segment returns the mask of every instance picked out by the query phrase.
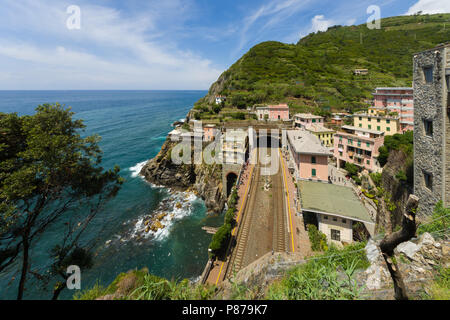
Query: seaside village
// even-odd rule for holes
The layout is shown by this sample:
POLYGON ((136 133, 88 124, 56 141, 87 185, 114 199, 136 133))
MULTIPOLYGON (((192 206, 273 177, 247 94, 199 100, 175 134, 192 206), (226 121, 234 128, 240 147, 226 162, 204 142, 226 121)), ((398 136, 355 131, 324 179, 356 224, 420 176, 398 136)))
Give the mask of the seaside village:
MULTIPOLYGON (((307 113, 292 114, 287 103, 246 108, 246 112, 253 114, 251 125, 238 121, 211 123, 204 120, 202 130, 192 130, 195 120, 189 120, 190 126, 179 124, 169 135, 174 139, 199 139, 206 143, 220 139, 222 150, 223 191, 229 196, 236 185, 239 198, 236 214, 238 223, 236 251, 211 277, 213 282, 227 272, 227 265, 232 264, 235 271, 249 264, 264 253, 264 248, 258 251, 256 241, 262 246, 263 240, 254 237, 265 232, 258 229, 257 221, 266 219, 264 211, 270 210, 275 217, 280 212, 284 226, 272 228, 273 240, 265 249, 272 245, 272 249, 308 253, 301 241, 307 241, 307 226, 314 225, 325 235, 328 242, 341 246, 360 240, 361 235, 374 236, 377 208, 373 200, 366 196, 365 189, 376 188, 369 173, 380 173, 382 169, 377 158, 387 136, 414 131, 414 192, 420 199, 419 210, 430 214, 436 202, 443 199, 446 207, 450 206, 450 175, 448 163, 450 155, 450 130, 448 118, 450 114, 450 43, 414 55, 413 87, 378 87, 373 89, 373 98, 367 110, 351 114, 345 112, 333 113, 329 118, 307 113), (271 129, 278 129, 280 139, 269 139, 267 147, 278 151, 281 159, 280 174, 280 199, 273 195, 273 201, 280 201, 279 207, 265 204, 264 191, 272 185, 275 193, 276 177, 263 177, 263 186, 251 187, 262 179, 248 162, 251 145, 258 149, 261 139, 266 139, 271 129), (348 168, 357 166, 358 171, 353 176, 348 172, 348 168), (277 229, 284 230, 282 235, 277 235, 277 229), (239 164, 235 159, 243 159, 239 164), (251 233, 245 228, 253 228, 251 233)), ((220 105, 227 97, 217 95, 215 103, 220 105)))

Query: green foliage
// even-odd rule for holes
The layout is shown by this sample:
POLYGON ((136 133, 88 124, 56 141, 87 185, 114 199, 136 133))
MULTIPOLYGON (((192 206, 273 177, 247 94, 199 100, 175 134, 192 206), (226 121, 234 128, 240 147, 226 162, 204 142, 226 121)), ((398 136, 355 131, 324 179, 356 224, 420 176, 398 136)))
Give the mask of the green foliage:
POLYGON ((436 300, 446 300, 446 301, 450 300, 450 267, 437 266, 437 274, 434 280, 429 287, 429 293, 426 297, 427 299, 436 300))
POLYGON ((381 173, 369 173, 370 176, 372 180, 376 186, 376 187, 380 187, 381 185, 381 177, 382 177, 381 173))
POLYGON ((234 225, 235 209, 233 208, 229 208, 226 212, 224 222, 224 224, 228 224, 232 226, 234 225))
POLYGON ((116 278, 107 288, 101 287, 98 283, 92 288, 73 295, 75 300, 92 300, 107 295, 112 295, 115 299, 130 300, 204 300, 212 298, 215 292, 215 287, 206 285, 196 285, 192 284, 186 279, 179 281, 174 280, 170 281, 166 279, 150 274, 145 270, 136 270, 126 273, 121 273, 116 278))
POLYGON ((419 235, 428 232, 428 233, 439 232, 442 234, 443 229, 445 232, 449 228, 450 224, 450 208, 445 208, 441 200, 435 206, 433 214, 431 218, 431 222, 426 222, 418 227, 417 232, 419 235))
POLYGON ((395 177, 400 181, 405 182, 407 181, 407 177, 404 171, 403 170, 399 170, 399 171, 396 175, 395 177))
POLYGON ((386 136, 384 141, 384 145, 379 148, 379 153, 378 160, 383 167, 387 162, 389 154, 392 150, 400 150, 404 152, 408 156, 412 156, 413 152, 413 131, 408 131, 403 134, 395 134, 391 136, 386 136))
POLYGON ((230 240, 232 228, 230 224, 223 224, 217 231, 213 236, 210 244, 209 247, 214 255, 219 256, 225 254, 227 247, 229 239, 230 240))
POLYGON ((326 235, 318 230, 316 226, 311 224, 308 224, 307 229, 308 227, 308 233, 311 244, 311 249, 314 251, 326 251, 328 248, 326 235))
MULTIPOLYGON (((35 242, 39 241, 39 235, 46 231, 56 221, 62 219, 77 221, 79 227, 73 226, 62 231, 57 238, 64 239, 64 245, 54 247, 58 254, 53 254, 56 269, 67 264, 69 260, 80 260, 82 249, 77 246, 86 227, 106 202, 117 194, 124 180, 119 175, 119 167, 106 171, 101 167, 102 153, 98 145, 100 138, 96 136, 81 137, 80 133, 85 127, 82 120, 73 120, 74 113, 58 104, 45 104, 37 107, 34 115, 19 116, 15 114, 0 113, 0 245, 4 254, 0 262, 0 272, 9 265, 24 251, 36 247, 35 242), (17 247, 16 253, 11 255, 10 246, 17 247), (74 210, 80 207, 84 210, 74 210), (67 232, 66 239, 63 232, 67 232)), ((19 300, 25 288, 19 286, 19 300)), ((86 266, 91 264, 86 260, 86 266)), ((88 259, 86 254, 84 259, 88 259)))
POLYGON ((359 269, 364 269, 368 267, 369 263, 363 250, 365 242, 350 245, 342 249, 338 249, 332 246, 326 253, 312 258, 306 263, 290 270, 287 274, 281 281, 270 286, 268 290, 267 298, 281 300, 327 300, 350 299, 356 299, 360 298, 362 288, 358 286, 353 278, 354 272, 359 269))
POLYGON ((370 30, 365 25, 330 28, 325 32, 312 33, 302 39, 296 44, 288 44, 272 41, 261 43, 253 47, 224 73, 218 83, 221 92, 213 92, 229 96, 231 105, 240 108, 257 104, 295 101, 297 105, 317 105, 313 102, 320 102, 320 109, 331 106, 336 109, 347 109, 354 110, 360 108, 363 101, 370 98, 374 87, 381 86, 410 86, 412 77, 412 57, 414 53, 433 47, 448 40, 448 33, 444 29, 444 23, 448 24, 450 14, 441 15, 413 16, 402 16, 382 19, 380 30, 370 30), (355 76, 352 71, 357 68, 366 68, 370 71, 368 76, 355 76))

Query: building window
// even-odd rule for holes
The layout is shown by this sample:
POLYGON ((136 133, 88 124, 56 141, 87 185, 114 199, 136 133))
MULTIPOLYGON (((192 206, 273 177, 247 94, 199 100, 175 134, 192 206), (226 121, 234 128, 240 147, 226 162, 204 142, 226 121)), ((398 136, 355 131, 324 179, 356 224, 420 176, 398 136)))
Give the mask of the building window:
POLYGON ((371 118, 369 116, 368 121, 371 122, 371 118))
POLYGON ((426 172, 423 172, 425 185, 429 190, 432 190, 432 175, 426 172))
POLYGON ((359 117, 360 122, 362 119, 362 117, 359 117))
POLYGON ((370 165, 370 160, 366 160, 367 165, 370 165))
POLYGON ((433 81, 433 67, 431 66, 427 67, 425 67, 423 68, 424 78, 426 83, 432 83, 433 81))
POLYGON ((377 126, 377 129, 379 132, 381 128, 379 127, 381 126, 377 126))
POLYGON ((328 216, 323 216, 324 218, 324 220, 328 220, 328 216))
POLYGON ((346 219, 342 219, 342 223, 346 223, 346 219))
POLYGON ((312 123, 315 123, 316 121, 316 119, 312 119, 312 123))
POLYGON ((380 123, 380 119, 378 117, 377 122, 380 123))
POLYGON ((390 119, 387 119, 386 122, 388 125, 390 123, 390 119))
POLYGON ((333 217, 333 221, 337 221, 337 218, 335 217, 333 217))
POLYGON ((390 127, 387 127, 386 129, 389 133, 390 131, 390 127))
POLYGON ((359 127, 362 128, 362 123, 361 124, 360 122, 359 127))
POLYGON ((432 136, 433 134, 433 124, 431 120, 424 120, 424 124, 425 134, 429 136, 432 136))
POLYGON ((316 169, 312 169, 312 176, 315 177, 316 177, 316 169))
POLYGON ((331 239, 336 241, 340 241, 340 230, 331 229, 331 239))
POLYGON ((339 155, 342 157, 343 156, 343 152, 339 152, 339 155))
POLYGON ((367 141, 366 145, 369 149, 370 147, 370 143, 368 142, 367 141))
POLYGON ((368 125, 368 129, 371 129, 373 127, 370 125, 368 125))
POLYGON ((311 158, 311 163, 315 164, 316 162, 316 158, 317 157, 313 156, 311 158))

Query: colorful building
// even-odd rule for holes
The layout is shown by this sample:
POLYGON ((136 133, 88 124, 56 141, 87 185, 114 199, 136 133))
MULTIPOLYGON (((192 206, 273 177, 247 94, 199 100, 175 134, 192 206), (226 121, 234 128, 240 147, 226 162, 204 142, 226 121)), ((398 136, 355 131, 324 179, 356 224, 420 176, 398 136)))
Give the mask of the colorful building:
POLYGON ((362 113, 358 113, 353 115, 354 126, 360 128, 372 130, 381 131, 385 133, 385 135, 393 135, 398 133, 402 133, 400 125, 400 118, 397 116, 391 116, 380 114, 362 113))
POLYGON ((373 107, 369 108, 369 114, 383 113, 389 115, 395 114, 399 117, 400 127, 400 131, 403 132, 414 129, 414 111, 413 88, 407 87, 379 87, 381 88, 376 88, 373 94, 374 98, 373 107))
POLYGON ((203 133, 204 141, 208 142, 213 141, 214 141, 216 136, 218 132, 218 130, 214 124, 208 124, 203 127, 203 133))
POLYGON ((334 130, 327 128, 320 124, 312 124, 308 126, 307 125, 306 130, 317 136, 323 145, 329 148, 333 146, 333 136, 335 132, 334 130))
POLYGON ((297 128, 305 128, 313 124, 324 124, 324 117, 311 114, 295 114, 293 118, 294 120, 294 126, 297 128))
POLYGON ((318 138, 314 135, 305 130, 287 130, 287 149, 290 155, 289 168, 293 169, 294 175, 297 179, 309 179, 319 181, 324 181, 328 182, 328 157, 332 155, 327 148, 323 146, 318 138))
POLYGON ((281 104, 277 105, 270 105, 263 107, 257 107, 256 110, 257 119, 259 120, 280 121, 285 121, 289 120, 289 106, 286 104, 281 104))
POLYGON ((369 171, 379 171, 380 167, 376 158, 378 157, 379 153, 378 151, 379 147, 383 145, 384 141, 384 132, 380 131, 366 129, 350 126, 342 126, 341 131, 338 131, 334 136, 334 156, 337 161, 337 168, 344 167, 347 162, 357 165, 360 167, 369 171))

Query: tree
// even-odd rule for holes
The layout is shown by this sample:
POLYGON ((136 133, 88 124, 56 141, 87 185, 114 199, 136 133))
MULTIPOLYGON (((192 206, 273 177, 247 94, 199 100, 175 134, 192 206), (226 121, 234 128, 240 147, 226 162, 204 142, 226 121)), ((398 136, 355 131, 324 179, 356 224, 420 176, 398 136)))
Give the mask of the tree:
POLYGON ((58 104, 54 105, 45 104, 37 107, 36 114, 29 116, 22 116, 0 113, 0 268, 0 272, 17 261, 21 255, 21 271, 17 299, 22 299, 30 267, 29 256, 41 234, 56 222, 70 221, 65 223, 67 227, 61 244, 54 249, 54 265, 56 269, 80 258, 80 239, 87 226, 106 202, 117 194, 123 181, 119 174, 119 167, 106 171, 101 167, 102 153, 98 145, 100 138, 96 136, 81 137, 80 133, 85 127, 82 120, 73 120, 70 108, 65 109, 58 104))

